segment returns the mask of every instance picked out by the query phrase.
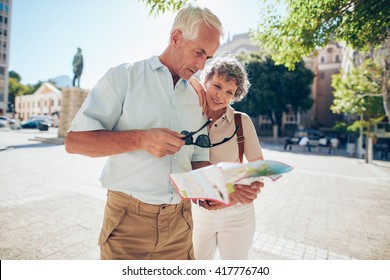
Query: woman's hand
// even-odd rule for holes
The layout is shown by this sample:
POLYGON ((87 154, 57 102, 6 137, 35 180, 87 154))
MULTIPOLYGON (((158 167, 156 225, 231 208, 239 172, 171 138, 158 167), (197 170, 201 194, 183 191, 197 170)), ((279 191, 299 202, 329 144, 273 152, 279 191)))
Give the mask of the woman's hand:
POLYGON ((202 114, 204 115, 206 112, 207 107, 206 96, 206 92, 203 86, 195 77, 191 77, 189 81, 197 94, 199 98, 199 104, 202 108, 202 114))
POLYGON ((261 181, 256 181, 248 185, 234 185, 235 192, 231 193, 230 195, 230 199, 237 202, 244 204, 248 204, 254 201, 257 197, 261 190, 264 186, 264 183, 261 181))

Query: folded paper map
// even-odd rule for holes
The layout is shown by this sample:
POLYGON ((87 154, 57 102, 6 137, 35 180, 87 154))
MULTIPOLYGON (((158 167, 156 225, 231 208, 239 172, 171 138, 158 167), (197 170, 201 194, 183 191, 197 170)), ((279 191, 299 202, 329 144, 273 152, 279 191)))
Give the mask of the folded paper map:
POLYGON ((281 177, 283 173, 291 171, 293 167, 280 162, 268 160, 257 160, 257 161, 246 163, 232 163, 222 162, 215 165, 211 165, 206 167, 183 173, 170 174, 170 178, 172 182, 179 194, 184 199, 202 199, 218 201, 228 205, 230 201, 229 194, 234 192, 233 185, 236 184, 249 185, 253 182, 261 179, 267 177, 274 181, 281 177))

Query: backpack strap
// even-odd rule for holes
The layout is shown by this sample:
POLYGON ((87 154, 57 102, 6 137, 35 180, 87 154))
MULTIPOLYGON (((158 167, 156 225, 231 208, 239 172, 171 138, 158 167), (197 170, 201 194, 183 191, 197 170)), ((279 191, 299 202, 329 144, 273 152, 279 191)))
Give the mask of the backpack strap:
POLYGON ((240 161, 242 164, 243 160, 244 148, 244 144, 245 138, 243 134, 243 129, 241 119, 241 113, 235 111, 234 116, 236 126, 239 125, 239 128, 237 132, 237 141, 239 149, 239 155, 240 161))

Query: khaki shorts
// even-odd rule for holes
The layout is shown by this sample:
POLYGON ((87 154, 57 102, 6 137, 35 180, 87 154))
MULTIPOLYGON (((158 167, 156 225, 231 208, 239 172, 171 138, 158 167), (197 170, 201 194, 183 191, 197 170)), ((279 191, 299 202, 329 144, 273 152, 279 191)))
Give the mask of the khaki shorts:
POLYGON ((154 205, 144 203, 122 192, 108 191, 102 229, 99 240, 101 255, 101 259, 142 260, 194 260, 194 255, 192 241, 192 227, 191 204, 189 200, 178 204, 154 205))

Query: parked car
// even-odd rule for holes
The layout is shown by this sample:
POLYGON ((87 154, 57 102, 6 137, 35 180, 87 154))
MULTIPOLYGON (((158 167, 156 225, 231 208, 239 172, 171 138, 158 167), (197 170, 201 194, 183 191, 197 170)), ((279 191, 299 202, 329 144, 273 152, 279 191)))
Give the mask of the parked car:
POLYGON ((7 127, 9 123, 9 118, 6 116, 0 116, 0 128, 3 127, 7 127))
POLYGON ((29 120, 21 122, 20 126, 24 129, 37 129, 37 128, 42 131, 47 131, 50 126, 51 128, 51 123, 43 119, 29 119, 29 120))
POLYGON ((285 151, 288 147, 290 151, 292 147, 292 145, 299 145, 300 142, 302 138, 307 137, 308 141, 307 145, 310 146, 327 146, 329 145, 327 137, 320 131, 319 130, 309 129, 302 129, 300 130, 296 130, 291 138, 286 138, 285 143, 284 149, 285 151))

